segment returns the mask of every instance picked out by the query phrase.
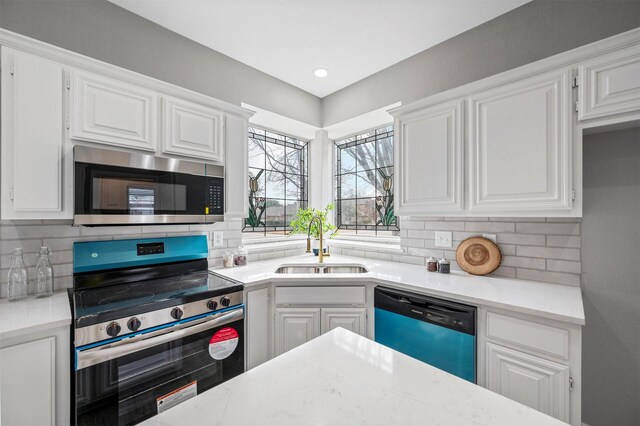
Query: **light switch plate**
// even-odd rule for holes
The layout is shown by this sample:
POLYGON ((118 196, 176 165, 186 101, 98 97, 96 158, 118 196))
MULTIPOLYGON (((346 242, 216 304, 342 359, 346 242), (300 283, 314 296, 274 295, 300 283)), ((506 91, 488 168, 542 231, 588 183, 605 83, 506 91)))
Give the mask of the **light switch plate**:
POLYGON ((451 248, 452 246, 452 232, 448 231, 436 231, 435 234, 435 245, 436 247, 440 247, 451 248))
POLYGON ((223 247, 224 241, 223 236, 223 232, 221 231, 217 231, 219 232, 213 232, 213 247, 223 247))

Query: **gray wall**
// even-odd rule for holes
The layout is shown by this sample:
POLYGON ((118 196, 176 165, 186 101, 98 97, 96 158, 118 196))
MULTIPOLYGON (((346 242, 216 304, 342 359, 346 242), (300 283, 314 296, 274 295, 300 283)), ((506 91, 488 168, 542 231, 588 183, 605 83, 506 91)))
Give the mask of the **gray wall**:
POLYGON ((91 57, 202 93, 239 105, 244 102, 314 125, 320 126, 321 100, 315 96, 190 40, 104 0, 0 0, 0 27, 91 57))
POLYGON ((536 0, 407 59, 328 96, 322 100, 323 125, 327 126, 398 101, 403 104, 501 72, 629 30, 640 26, 640 1, 607 0, 591 1, 580 0, 570 1, 562 0, 544 1, 536 0))
POLYGON ((584 215, 582 221, 582 282, 586 321, 583 337, 583 421, 590 425, 640 425, 640 168, 640 128, 588 136, 584 140, 584 215))

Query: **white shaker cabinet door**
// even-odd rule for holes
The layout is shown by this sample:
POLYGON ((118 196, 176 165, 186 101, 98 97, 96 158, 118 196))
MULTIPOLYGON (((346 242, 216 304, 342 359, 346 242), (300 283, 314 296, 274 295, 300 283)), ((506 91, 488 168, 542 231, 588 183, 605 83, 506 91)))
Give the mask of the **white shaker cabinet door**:
POLYGON ((320 335, 320 308, 276 308, 276 315, 275 337, 276 351, 276 356, 284 353, 320 335))
POLYGON ((140 87, 95 74, 77 71, 71 74, 71 109, 70 132, 72 138, 100 143, 149 151, 155 151, 157 135, 157 97, 154 92, 140 87))
POLYGON ((264 288, 260 289, 247 291, 246 303, 247 307, 246 313, 247 345, 247 369, 253 368, 269 360, 270 325, 269 304, 269 288, 264 288))
POLYGON ((71 217, 71 211, 65 211, 65 204, 63 198, 63 164, 67 159, 63 159, 64 133, 64 70, 60 64, 2 46, 2 97, 1 182, 2 187, 1 212, 2 219, 59 219, 71 217))
POLYGON ((224 159, 223 126, 224 117, 222 112, 214 109, 172 97, 164 97, 163 102, 163 118, 162 151, 166 154, 174 154, 222 162, 224 159))
POLYGON ((464 175, 463 170, 463 100, 456 100, 413 112, 396 118, 395 128, 396 186, 395 215, 413 215, 437 213, 462 212, 463 206, 464 175))
POLYGON ((551 361, 491 343, 486 343, 486 360, 487 388, 506 397, 516 401, 566 422, 569 422, 569 401, 570 379, 568 366, 551 361))
POLYGON ((366 308, 321 308, 321 314, 322 318, 321 325, 321 333, 323 334, 332 330, 337 327, 341 327, 360 335, 366 336, 366 308))
POLYGON ((594 58, 580 65, 579 70, 579 107, 578 116, 580 120, 604 117, 629 112, 640 111, 640 44, 605 55, 594 58))
POLYGON ((571 70, 560 70, 528 78, 493 88, 470 96, 468 104, 469 206, 471 213, 502 214, 509 212, 561 212, 568 213, 572 207, 571 186, 572 182, 571 95, 571 70))
MULTIPOLYGON (((43 339, 0 349, 0 424, 5 425, 56 425, 56 415, 55 410, 56 403, 55 336, 43 339)), ((68 380, 68 376, 62 379, 68 380)))

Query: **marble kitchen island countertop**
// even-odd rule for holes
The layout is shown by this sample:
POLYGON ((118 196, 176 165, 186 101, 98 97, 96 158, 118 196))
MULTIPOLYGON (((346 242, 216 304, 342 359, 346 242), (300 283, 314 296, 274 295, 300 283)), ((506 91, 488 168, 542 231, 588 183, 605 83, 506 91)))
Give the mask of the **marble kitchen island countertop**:
POLYGON ((469 425, 514 425, 559 426, 565 423, 537 411, 341 328, 337 328, 282 355, 158 415, 141 424, 149 426, 252 425, 469 425))
POLYGON ((309 284, 314 283, 348 284, 372 282, 476 305, 490 306, 580 325, 584 325, 585 321, 581 291, 579 287, 524 280, 512 278, 471 275, 461 271, 453 271, 449 274, 429 273, 424 266, 338 255, 333 255, 325 260, 324 265, 339 264, 355 264, 365 266, 369 273, 295 274, 275 274, 276 269, 281 265, 317 264, 319 258, 307 254, 302 255, 253 262, 241 267, 210 269, 214 272, 244 283, 247 288, 268 282, 309 284))

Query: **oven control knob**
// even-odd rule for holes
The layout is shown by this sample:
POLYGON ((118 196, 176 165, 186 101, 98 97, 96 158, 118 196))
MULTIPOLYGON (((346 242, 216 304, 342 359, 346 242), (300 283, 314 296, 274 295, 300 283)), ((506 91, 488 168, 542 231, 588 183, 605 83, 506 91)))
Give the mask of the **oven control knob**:
POLYGON ((127 322, 127 327, 132 331, 136 331, 140 328, 141 324, 141 322, 138 318, 134 317, 127 322))
POLYGON ((228 297, 225 296, 221 298, 220 302, 222 306, 227 307, 230 305, 231 301, 228 297))
POLYGON ((216 309, 218 305, 218 303, 214 300, 212 299, 208 301, 207 304, 208 309, 212 310, 212 311, 216 309))
POLYGON ((183 315, 183 310, 177 307, 173 309, 170 314, 172 318, 176 319, 177 320, 181 319, 183 315))
POLYGON ((114 337, 115 337, 120 333, 121 329, 120 325, 116 322, 112 322, 106 327, 106 331, 109 336, 114 337))

